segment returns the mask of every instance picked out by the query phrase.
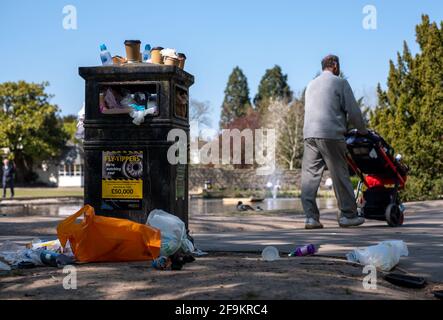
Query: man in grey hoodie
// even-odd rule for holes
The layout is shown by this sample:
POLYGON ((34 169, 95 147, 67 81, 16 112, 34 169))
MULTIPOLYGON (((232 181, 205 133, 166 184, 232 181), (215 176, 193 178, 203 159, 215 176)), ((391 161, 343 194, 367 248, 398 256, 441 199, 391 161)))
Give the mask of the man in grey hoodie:
POLYGON ((355 200, 353 187, 350 179, 346 157, 347 150, 344 136, 347 131, 348 122, 358 129, 359 133, 366 135, 367 131, 362 114, 348 81, 340 77, 340 67, 339 58, 333 55, 329 55, 322 60, 322 73, 308 84, 305 94, 304 145, 304 151, 302 167, 302 189, 301 198, 304 211, 307 217, 305 227, 309 229, 324 228, 320 221, 320 214, 315 200, 325 166, 329 170, 333 183, 333 187, 340 212, 338 222, 341 227, 359 226, 365 222, 364 217, 357 217, 357 208, 355 200))

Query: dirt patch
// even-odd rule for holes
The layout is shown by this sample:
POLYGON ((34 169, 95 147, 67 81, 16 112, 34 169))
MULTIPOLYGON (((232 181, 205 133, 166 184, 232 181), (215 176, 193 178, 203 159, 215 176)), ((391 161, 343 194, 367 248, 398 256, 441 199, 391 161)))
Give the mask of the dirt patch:
MULTIPOLYGON (((77 265, 78 290, 64 290, 62 281, 66 275, 62 270, 53 268, 38 268, 27 270, 16 270, 12 272, 0 274, 0 299, 252 299, 433 299, 432 289, 443 289, 441 285, 430 283, 424 290, 410 290, 397 287, 384 281, 380 273, 378 279, 377 290, 364 290, 362 281, 365 276, 362 272, 362 267, 350 264, 336 258, 321 257, 285 258, 275 262, 263 262, 258 253, 227 253, 219 252, 198 258, 196 262, 186 265, 182 271, 157 271, 151 268, 149 262, 125 263, 109 263, 77 265)), ((191 215, 189 228, 192 234, 214 234, 286 230, 304 230, 304 217, 295 211, 267 213, 232 213, 225 215, 191 215)), ((64 218, 60 217, 24 216, 5 215, 0 217, 0 242, 8 240, 24 244, 34 238, 56 238, 56 225, 64 218)), ((345 235, 348 230, 338 230, 334 211, 322 215, 325 237, 330 237, 333 233, 340 232, 345 235)), ((422 225, 412 219, 419 219, 416 213, 410 217, 410 223, 415 232, 422 225)), ((367 222, 368 230, 378 230, 379 226, 373 222, 367 222)), ((419 211, 421 204, 410 204, 411 211, 419 211)), ((441 219, 433 217, 432 226, 441 223, 441 219)), ((364 233, 366 229, 358 229, 359 233, 364 233)))
POLYGON ((63 289, 63 279, 66 275, 61 269, 49 268, 38 268, 26 270, 18 270, 0 276, 0 299, 36 299, 40 300, 55 299, 432 299, 431 289, 434 285, 429 285, 427 289, 419 290, 404 289, 391 285, 379 277, 376 290, 364 290, 362 283, 364 276, 361 267, 333 259, 322 257, 284 258, 274 262, 265 262, 256 254, 234 253, 215 253, 199 258, 193 263, 185 265, 183 271, 157 271, 150 267, 148 262, 126 263, 108 263, 77 265, 77 290, 67 290, 63 289))

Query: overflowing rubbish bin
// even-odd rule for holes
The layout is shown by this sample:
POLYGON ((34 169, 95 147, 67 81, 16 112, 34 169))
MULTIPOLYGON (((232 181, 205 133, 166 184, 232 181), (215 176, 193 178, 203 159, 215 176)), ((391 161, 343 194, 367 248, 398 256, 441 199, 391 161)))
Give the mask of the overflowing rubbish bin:
POLYGON ((85 160, 84 201, 96 209, 97 215, 129 219, 141 223, 145 223, 149 212, 154 209, 162 209, 175 215, 188 224, 188 163, 170 164, 167 157, 168 150, 174 142, 166 139, 171 129, 182 129, 188 137, 187 159, 189 163, 189 87, 194 83, 194 76, 176 66, 135 63, 119 66, 79 67, 79 75, 86 80, 85 90, 84 147, 85 160))

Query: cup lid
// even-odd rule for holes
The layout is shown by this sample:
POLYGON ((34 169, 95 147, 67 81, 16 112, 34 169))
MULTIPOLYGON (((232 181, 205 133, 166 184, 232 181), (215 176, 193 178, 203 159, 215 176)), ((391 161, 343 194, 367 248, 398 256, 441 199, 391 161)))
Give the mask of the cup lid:
POLYGON ((262 252, 262 258, 266 261, 274 261, 279 259, 279 253, 278 249, 272 246, 268 246, 264 248, 262 252))
POLYGON ((155 47, 151 49, 151 51, 158 50, 162 50, 165 48, 158 46, 160 47, 155 47))
POLYGON ((137 44, 141 44, 141 41, 139 40, 125 40, 124 44, 126 45, 137 44))
POLYGON ((179 58, 183 58, 186 59, 186 55, 183 53, 179 53, 177 54, 179 58))

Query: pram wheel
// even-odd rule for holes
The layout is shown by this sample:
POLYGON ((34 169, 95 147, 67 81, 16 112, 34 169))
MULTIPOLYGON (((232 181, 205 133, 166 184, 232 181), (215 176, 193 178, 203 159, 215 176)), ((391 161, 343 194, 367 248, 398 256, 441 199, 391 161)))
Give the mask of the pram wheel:
POLYGON ((390 227, 397 227, 402 225, 404 221, 404 215, 402 211, 398 205, 396 204, 392 204, 392 203, 387 206, 387 207, 385 211, 385 215, 386 219, 387 222, 390 227))

